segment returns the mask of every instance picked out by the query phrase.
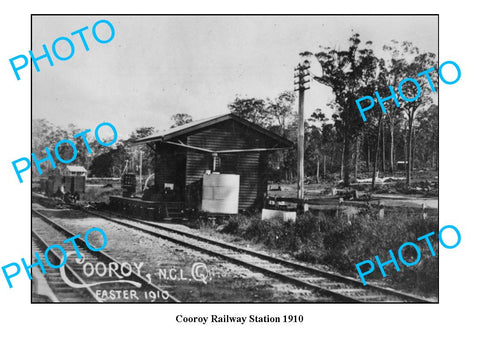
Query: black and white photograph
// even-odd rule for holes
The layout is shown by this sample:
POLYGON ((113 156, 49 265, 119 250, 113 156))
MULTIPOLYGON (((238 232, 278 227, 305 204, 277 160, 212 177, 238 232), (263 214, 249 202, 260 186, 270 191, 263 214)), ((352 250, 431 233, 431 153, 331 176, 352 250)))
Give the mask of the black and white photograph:
MULTIPOLYGON (((439 303, 439 239, 430 232, 439 232, 439 91, 447 86, 439 73, 439 15, 31 15, 31 67, 15 70, 21 78, 31 73, 31 250, 32 264, 40 258, 45 268, 32 268, 31 303, 439 303)), ((23 172, 27 159, 14 165, 19 180, 30 181, 23 172)))
POLYGON ((452 3, 406 0, 400 3, 375 0, 367 3, 350 0, 323 2, 181 0, 173 2, 127 1, 104 2, 88 0, 77 2, 1 2, 0 72, 2 124, 0 166, 2 189, 0 248, 0 347, 11 348, 178 348, 240 349, 251 348, 474 348, 478 342, 476 257, 480 239, 475 211, 478 165, 475 159, 480 120, 477 116, 476 7, 465 2, 452 3))

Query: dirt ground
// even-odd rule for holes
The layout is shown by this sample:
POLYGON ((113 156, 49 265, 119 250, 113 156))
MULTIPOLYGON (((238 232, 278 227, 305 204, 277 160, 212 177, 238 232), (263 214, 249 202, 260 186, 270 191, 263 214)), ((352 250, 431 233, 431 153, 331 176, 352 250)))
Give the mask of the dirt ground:
MULTIPOLYGON (((93 227, 101 228, 107 234, 108 242, 105 252, 111 255, 119 261, 138 265, 143 262, 141 273, 145 278, 148 274, 154 283, 184 302, 328 302, 329 300, 320 297, 309 291, 284 283, 248 269, 191 249, 186 248, 175 244, 117 224, 92 216, 80 211, 64 209, 46 209, 37 204, 33 204, 33 208, 39 210, 63 226, 72 231, 83 233, 93 227), (194 264, 202 263, 208 271, 208 280, 195 280, 191 277, 194 264)), ((98 243, 92 238, 93 244, 98 243)))
MULTIPOLYGON (((356 189, 363 193, 371 196, 370 201, 371 204, 381 204, 388 207, 398 207, 421 208, 423 204, 428 209, 438 209, 438 203, 439 199, 435 192, 431 192, 424 186, 429 185, 433 188, 438 188, 438 172, 428 171, 416 173, 413 177, 411 184, 412 190, 416 193, 404 193, 396 191, 396 186, 405 184, 404 175, 402 172, 395 173, 393 177, 388 176, 380 177, 377 181, 375 192, 370 192, 370 177, 365 176, 360 176, 359 183, 352 183, 352 189, 356 189)), ((335 181, 331 180, 327 181, 322 181, 319 183, 305 183, 305 198, 316 205, 325 206, 334 206, 338 205, 338 199, 339 195, 333 195, 332 188, 340 188, 339 181, 335 181)), ((293 199, 297 197, 297 183, 273 183, 269 185, 268 195, 283 198, 288 198, 293 199)), ((355 204, 363 204, 366 200, 346 200, 344 204, 358 206, 355 204)))

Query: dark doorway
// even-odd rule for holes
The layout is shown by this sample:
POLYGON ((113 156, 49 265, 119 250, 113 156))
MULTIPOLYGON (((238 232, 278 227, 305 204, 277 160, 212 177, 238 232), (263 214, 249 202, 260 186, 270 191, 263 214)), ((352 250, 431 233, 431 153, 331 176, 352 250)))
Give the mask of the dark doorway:
POLYGON ((175 201, 180 201, 185 202, 185 196, 186 174, 186 152, 175 152, 175 172, 174 183, 175 201))

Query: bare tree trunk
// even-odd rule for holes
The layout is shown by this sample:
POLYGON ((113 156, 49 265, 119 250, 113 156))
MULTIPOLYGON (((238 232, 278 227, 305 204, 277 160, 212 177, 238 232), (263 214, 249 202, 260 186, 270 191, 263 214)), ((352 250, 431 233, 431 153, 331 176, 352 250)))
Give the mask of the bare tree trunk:
POLYGON ((345 145, 345 141, 344 139, 341 155, 341 165, 340 174, 340 178, 343 179, 344 169, 344 161, 345 145))
POLYGON ((358 177, 358 162, 359 152, 360 142, 360 138, 358 135, 355 140, 355 144, 354 161, 354 179, 356 180, 358 177))
POLYGON ((382 123, 382 171, 384 174, 387 168, 386 153, 387 152, 385 146, 385 125, 386 124, 382 123))
POLYGON ((331 173, 334 168, 334 164, 336 151, 336 146, 334 142, 332 149, 330 159, 330 169, 331 173))
POLYGON ((350 186, 350 172, 351 156, 350 141, 350 137, 348 137, 345 133, 344 138, 344 142, 343 163, 343 178, 345 188, 350 186))
POLYGON ((381 129, 383 125, 382 120, 383 120, 382 116, 380 116, 377 134, 377 143, 376 148, 373 165, 372 184, 372 191, 373 191, 375 187, 376 171, 378 162, 380 146, 381 129))
POLYGON ((411 154, 412 152, 411 158, 412 156, 412 163, 411 169, 412 173, 414 169, 415 157, 416 146, 415 141, 415 128, 413 128, 412 135, 412 149, 411 154))
POLYGON ((385 173, 386 165, 386 158, 385 141, 385 128, 382 121, 382 131, 381 129, 382 135, 382 172, 385 173))
POLYGON ((316 174, 316 178, 317 184, 320 183, 320 160, 321 159, 317 158, 317 163, 316 174))
POLYGON ((370 149, 368 141, 366 143, 366 169, 368 173, 370 170, 370 149))
POLYGON ((393 163, 392 176, 394 173, 396 169, 397 171, 396 160, 395 162, 396 156, 396 150, 394 145, 392 153, 393 155, 393 163))
POLYGON ((332 152, 330 154, 330 171, 332 171, 335 167, 335 156, 337 152, 337 148, 336 143, 333 143, 332 152))
POLYGON ((408 134, 408 128, 406 123, 404 133, 405 133, 404 140, 404 150, 403 148, 404 154, 404 173, 405 179, 407 176, 408 169, 407 162, 407 157, 408 159, 407 150, 407 146, 408 140, 407 142, 408 134))
POLYGON ((326 176, 326 155, 324 155, 323 158, 323 177, 325 180, 326 176))
POLYGON ((390 170, 392 177, 394 174, 394 121, 393 117, 390 117, 390 161, 390 170))
POLYGON ((412 160, 412 142, 413 136, 412 138, 413 130, 413 116, 414 114, 412 110, 411 114, 409 111, 408 118, 408 124, 407 145, 407 157, 408 157, 406 182, 407 186, 410 186, 411 182, 412 160))

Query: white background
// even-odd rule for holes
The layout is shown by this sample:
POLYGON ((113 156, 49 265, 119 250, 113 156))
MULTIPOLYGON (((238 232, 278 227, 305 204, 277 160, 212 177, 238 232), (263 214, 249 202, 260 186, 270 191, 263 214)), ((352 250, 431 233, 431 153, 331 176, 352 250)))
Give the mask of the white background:
POLYGON ((27 54, 30 44, 30 13, 81 13, 85 14, 120 13, 327 13, 440 13, 440 62, 453 59, 462 68, 462 78, 456 85, 442 86, 440 100, 440 175, 441 179, 440 226, 455 224, 462 232, 462 243, 453 250, 441 249, 440 290, 440 305, 434 305, 221 305, 30 305, 30 281, 23 275, 16 278, 14 288, 9 289, 2 275, 0 279, 0 348, 48 347, 89 348, 165 347, 258 348, 262 346, 276 348, 318 347, 333 348, 418 348, 424 346, 466 348, 479 347, 478 242, 476 203, 478 199, 478 126, 477 97, 478 73, 478 13, 473 2, 445 2, 444 6, 437 1, 367 2, 351 1, 333 2, 237 1, 230 5, 225 1, 176 1, 147 5, 140 1, 101 2, 97 0, 66 3, 62 1, 3 1, 0 6, 0 69, 2 129, 0 139, 0 191, 1 195, 0 266, 30 256, 30 196, 29 177, 20 185, 12 168, 11 161, 28 155, 30 150, 30 78, 23 74, 21 82, 15 80, 8 59, 19 54, 27 54), (265 315, 304 314, 303 324, 176 324, 176 314, 204 316, 212 314, 246 315, 251 314, 265 315))

